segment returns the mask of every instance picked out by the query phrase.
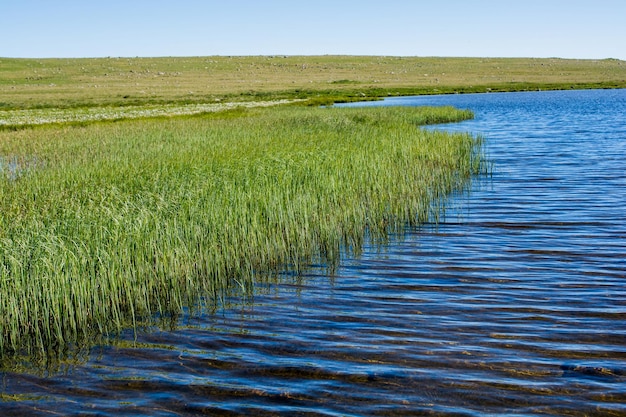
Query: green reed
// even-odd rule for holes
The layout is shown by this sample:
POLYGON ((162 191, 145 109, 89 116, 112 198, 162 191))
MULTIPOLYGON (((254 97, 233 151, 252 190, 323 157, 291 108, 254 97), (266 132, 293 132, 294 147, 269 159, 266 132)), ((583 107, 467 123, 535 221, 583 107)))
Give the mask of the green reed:
POLYGON ((207 305, 231 289, 244 294, 263 273, 301 269, 317 258, 334 263, 344 250, 357 251, 366 239, 379 239, 402 227, 435 217, 445 196, 467 185, 468 177, 481 169, 480 142, 469 135, 420 131, 421 124, 455 121, 471 117, 471 113, 447 108, 286 108, 248 110, 237 118, 212 116, 102 123, 85 126, 61 126, 0 132, 0 160, 13 161, 11 170, 0 170, 0 356, 15 353, 45 353, 81 343, 98 334, 107 335, 145 323, 148 318, 174 316, 187 307, 207 305))

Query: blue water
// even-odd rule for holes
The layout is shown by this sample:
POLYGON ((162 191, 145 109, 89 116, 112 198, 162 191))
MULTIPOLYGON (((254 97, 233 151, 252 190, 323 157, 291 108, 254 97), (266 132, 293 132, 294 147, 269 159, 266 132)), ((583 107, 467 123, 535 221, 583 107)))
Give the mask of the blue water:
POLYGON ((95 348, 77 365, 69 365, 49 375, 4 372, 2 376, 0 415, 142 415, 165 416, 217 415, 406 415, 511 416, 556 415, 593 416, 626 415, 626 90, 505 93, 396 98, 360 105, 451 105, 475 111, 474 121, 428 128, 467 131, 484 136, 494 175, 476 179, 469 193, 453 198, 442 224, 408 230, 384 246, 367 246, 359 258, 345 259, 334 273, 314 268, 300 277, 258 286, 254 299, 194 319, 185 317, 175 329, 140 333, 136 341, 130 333, 117 344, 95 348))

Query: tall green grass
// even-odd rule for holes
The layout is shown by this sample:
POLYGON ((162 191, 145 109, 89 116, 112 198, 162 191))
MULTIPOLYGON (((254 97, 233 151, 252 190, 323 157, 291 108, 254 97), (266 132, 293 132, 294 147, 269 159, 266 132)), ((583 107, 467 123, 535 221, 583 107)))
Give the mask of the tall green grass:
POLYGON ((102 123, 86 126, 47 127, 0 133, 0 161, 12 161, 11 169, 0 168, 0 356, 17 353, 38 354, 82 343, 97 334, 112 334, 158 316, 175 315, 185 308, 213 302, 229 289, 247 290, 262 273, 305 268, 314 258, 334 262, 343 250, 358 250, 365 240, 384 237, 388 232, 425 220, 437 213, 444 196, 466 185, 469 177, 481 168, 479 141, 469 135, 428 132, 417 128, 422 124, 455 121, 471 117, 471 113, 447 108, 291 108, 248 110, 243 117, 196 117, 102 123))

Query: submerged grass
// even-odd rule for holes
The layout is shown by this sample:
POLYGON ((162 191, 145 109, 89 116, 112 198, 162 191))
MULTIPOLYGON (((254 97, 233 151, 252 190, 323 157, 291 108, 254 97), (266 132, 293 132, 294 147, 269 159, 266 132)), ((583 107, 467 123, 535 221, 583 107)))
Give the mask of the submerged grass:
POLYGON ((342 250, 357 250, 370 235, 374 240, 408 224, 429 219, 447 194, 466 185, 470 175, 482 168, 478 140, 466 134, 450 134, 420 130, 417 125, 455 121, 471 117, 471 113, 450 108, 283 108, 245 110, 237 118, 201 117, 125 121, 84 126, 58 126, 0 132, 0 161, 11 161, 11 169, 0 169, 0 356, 19 354, 43 354, 141 324, 146 319, 176 315, 186 307, 214 302, 229 288, 247 289, 261 273, 288 269, 299 270, 315 259, 336 260, 342 250))

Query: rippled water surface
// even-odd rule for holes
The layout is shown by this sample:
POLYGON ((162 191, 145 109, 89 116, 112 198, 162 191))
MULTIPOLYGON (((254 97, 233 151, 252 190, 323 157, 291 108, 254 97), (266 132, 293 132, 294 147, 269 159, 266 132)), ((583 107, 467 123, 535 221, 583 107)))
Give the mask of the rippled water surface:
POLYGON ((366 247, 361 257, 344 261, 333 275, 314 268, 301 277, 259 286, 253 301, 193 319, 183 319, 176 330, 148 332, 117 346, 100 346, 89 354, 84 363, 47 376, 12 373, 2 373, 1 415, 152 415, 156 416, 219 415, 526 415, 626 415, 626 90, 609 90, 441 96, 391 99, 374 105, 453 105, 474 110, 477 119, 443 128, 483 134, 494 169, 493 178, 476 181, 470 193, 454 199, 443 223, 410 230, 382 247, 366 247))

